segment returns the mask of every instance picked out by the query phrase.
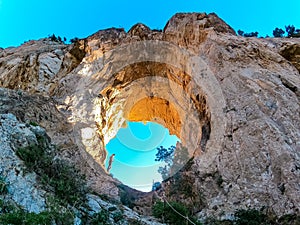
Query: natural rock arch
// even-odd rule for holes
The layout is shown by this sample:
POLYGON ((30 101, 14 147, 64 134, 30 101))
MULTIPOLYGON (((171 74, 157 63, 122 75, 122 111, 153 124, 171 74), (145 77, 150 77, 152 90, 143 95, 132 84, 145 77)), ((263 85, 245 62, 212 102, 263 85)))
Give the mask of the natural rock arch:
POLYGON ((226 104, 219 84, 213 74, 201 58, 192 54, 186 50, 167 42, 157 41, 141 41, 119 47, 107 52, 96 60, 85 64, 78 73, 84 76, 77 88, 74 99, 74 108, 73 117, 81 123, 76 123, 74 130, 81 138, 77 139, 77 144, 92 157, 87 161, 95 160, 102 165, 106 157, 104 146, 116 133, 123 124, 134 103, 144 98, 158 97, 168 100, 178 110, 182 126, 179 136, 189 149, 190 154, 199 154, 200 150, 207 152, 205 159, 208 165, 214 158, 215 154, 221 149, 225 129, 223 108, 226 104), (128 74, 133 68, 141 72, 138 76, 128 74), (207 140, 201 140, 202 130, 210 133, 204 135, 207 140), (129 94, 128 90, 136 90, 129 94), (202 149, 199 148, 202 142, 202 149))

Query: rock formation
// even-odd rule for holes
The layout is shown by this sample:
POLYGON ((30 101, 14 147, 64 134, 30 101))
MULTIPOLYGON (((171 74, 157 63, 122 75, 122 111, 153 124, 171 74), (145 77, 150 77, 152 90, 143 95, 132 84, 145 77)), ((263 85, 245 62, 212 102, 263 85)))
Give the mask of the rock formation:
POLYGON ((28 42, 19 47, 0 50, 0 113, 12 113, 22 122, 34 121, 44 128, 54 143, 63 149, 62 155, 74 161, 87 174, 90 186, 97 194, 105 194, 118 201, 124 191, 135 193, 135 210, 148 215, 151 202, 147 200, 153 195, 129 191, 105 172, 104 161, 107 156, 104 147, 123 125, 126 120, 139 121, 155 121, 162 124, 179 137, 193 159, 176 174, 164 182, 162 190, 158 191, 157 195, 165 195, 171 200, 179 201, 191 206, 198 217, 216 216, 220 218, 231 218, 235 210, 249 207, 258 209, 262 208, 279 216, 290 213, 299 214, 300 206, 300 122, 300 52, 300 38, 247 38, 236 35, 234 30, 214 14, 196 13, 175 14, 166 25, 163 31, 153 30, 142 24, 135 25, 128 32, 114 28, 103 30, 69 45, 44 39, 28 42))

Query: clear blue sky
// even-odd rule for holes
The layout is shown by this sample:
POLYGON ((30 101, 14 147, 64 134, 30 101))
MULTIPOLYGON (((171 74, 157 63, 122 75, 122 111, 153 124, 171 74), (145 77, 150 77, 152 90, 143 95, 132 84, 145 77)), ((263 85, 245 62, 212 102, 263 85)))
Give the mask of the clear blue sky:
POLYGON ((48 36, 50 34, 55 34, 68 39, 75 37, 83 38, 101 29, 112 27, 123 27, 127 30, 133 25, 138 22, 144 23, 153 28, 163 28, 170 17, 177 12, 215 12, 230 25, 236 30, 240 29, 246 32, 254 31, 258 31, 260 35, 272 34, 273 29, 276 27, 284 28, 284 25, 293 24, 296 28, 300 28, 300 0, 287 0, 283 1, 275 0, 253 0, 249 1, 233 0, 166 0, 136 1, 116 0, 112 1, 96 0, 84 0, 86 1, 67 0, 0 0, 0 47, 17 46, 25 41, 48 36))
POLYGON ((119 130, 115 138, 114 138, 105 146, 108 152, 108 156, 106 162, 106 168, 108 165, 109 159, 112 154, 115 154, 114 160, 110 172, 113 176, 129 186, 142 191, 151 191, 153 182, 158 182, 162 181, 162 177, 158 172, 159 167, 164 165, 164 163, 155 161, 157 151, 157 147, 162 146, 167 148, 173 145, 176 146, 177 141, 181 141, 174 135, 170 135, 168 129, 159 124, 150 122, 145 124, 141 122, 127 122, 128 126, 119 130))

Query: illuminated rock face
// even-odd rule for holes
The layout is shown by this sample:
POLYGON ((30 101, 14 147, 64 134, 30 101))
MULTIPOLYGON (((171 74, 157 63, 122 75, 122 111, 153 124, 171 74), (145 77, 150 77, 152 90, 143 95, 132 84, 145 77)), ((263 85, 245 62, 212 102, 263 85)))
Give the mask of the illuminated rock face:
POLYGON ((137 121, 135 122, 141 121, 145 122, 150 121, 158 121, 156 122, 166 125, 169 130, 171 135, 175 134, 180 138, 181 125, 181 121, 178 113, 175 107, 168 100, 156 97, 146 97, 137 102, 132 108, 128 116, 128 121, 137 121))
MULTIPOLYGON (((267 39, 247 38, 236 36, 233 30, 214 14, 177 14, 170 19, 163 31, 153 31, 141 24, 137 24, 127 33, 122 29, 111 29, 100 31, 87 38, 69 46, 61 44, 45 48, 50 45, 46 40, 29 43, 18 48, 0 50, 0 80, 3 87, 51 96, 48 100, 42 98, 33 105, 31 111, 45 104, 55 115, 55 110, 49 105, 58 107, 57 115, 61 115, 66 121, 56 120, 62 136, 72 139, 66 145, 74 142, 82 160, 94 170, 89 174, 91 186, 97 191, 118 199, 118 182, 109 177, 103 168, 103 163, 107 156, 104 147, 124 124, 125 120, 140 121, 150 120, 161 123, 180 138, 193 159, 189 165, 174 178, 164 184, 164 190, 170 199, 183 202, 193 208, 200 216, 213 215, 229 217, 234 210, 247 207, 265 208, 279 214, 299 212, 300 208, 299 167, 300 120, 299 115, 300 80, 299 71, 299 53, 300 39, 267 39), (189 187, 189 193, 184 192, 180 187, 189 187), (63 131, 63 122, 70 128, 63 131), (48 70, 43 64, 50 65, 48 70), (33 53, 33 60, 28 56, 33 53), (36 53, 43 50, 40 56, 36 53), (55 51, 59 52, 52 57, 55 51)), ((52 136, 59 145, 67 140, 58 137, 51 118, 47 120, 43 117, 39 120, 51 131, 52 136)), ((135 203, 147 212, 148 205, 141 199, 135 203)), ((5 104, 0 110, 5 111, 10 104, 5 104)), ((2 98, 8 98, 8 103, 10 96, 3 94, 2 98)), ((18 95, 12 95, 15 103, 18 95)), ((20 114, 20 110, 9 108, 20 114)))

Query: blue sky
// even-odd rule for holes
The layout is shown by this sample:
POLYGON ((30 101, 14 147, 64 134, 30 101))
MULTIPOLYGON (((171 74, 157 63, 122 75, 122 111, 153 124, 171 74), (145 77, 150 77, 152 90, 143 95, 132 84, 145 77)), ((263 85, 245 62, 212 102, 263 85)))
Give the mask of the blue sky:
POLYGON ((231 0, 166 0, 136 1, 116 0, 112 1, 90 0, 80 1, 72 0, 0 0, 0 47, 17 46, 28 40, 41 38, 53 33, 60 36, 68 39, 76 37, 83 38, 101 29, 112 27, 123 27, 127 30, 133 25, 138 22, 144 23, 154 29, 162 29, 170 17, 177 12, 215 12, 230 25, 236 30, 240 29, 246 32, 257 31, 264 36, 267 34, 272 35, 272 31, 276 27, 284 28, 284 25, 293 24, 296 28, 300 28, 300 0, 287 0, 283 1, 275 0, 253 0, 249 1, 231 0))
POLYGON ((129 186, 142 191, 151 191, 153 182, 158 182, 162 181, 161 174, 157 173, 160 166, 164 166, 164 163, 155 161, 155 155, 157 152, 157 147, 162 146, 167 148, 173 145, 176 146, 177 141, 181 141, 174 135, 170 135, 168 129, 159 124, 150 122, 145 124, 142 122, 127 122, 128 126, 119 130, 115 138, 112 139, 106 146, 108 153, 106 164, 107 168, 109 159, 112 154, 115 154, 114 160, 110 171, 113 176, 129 186))

